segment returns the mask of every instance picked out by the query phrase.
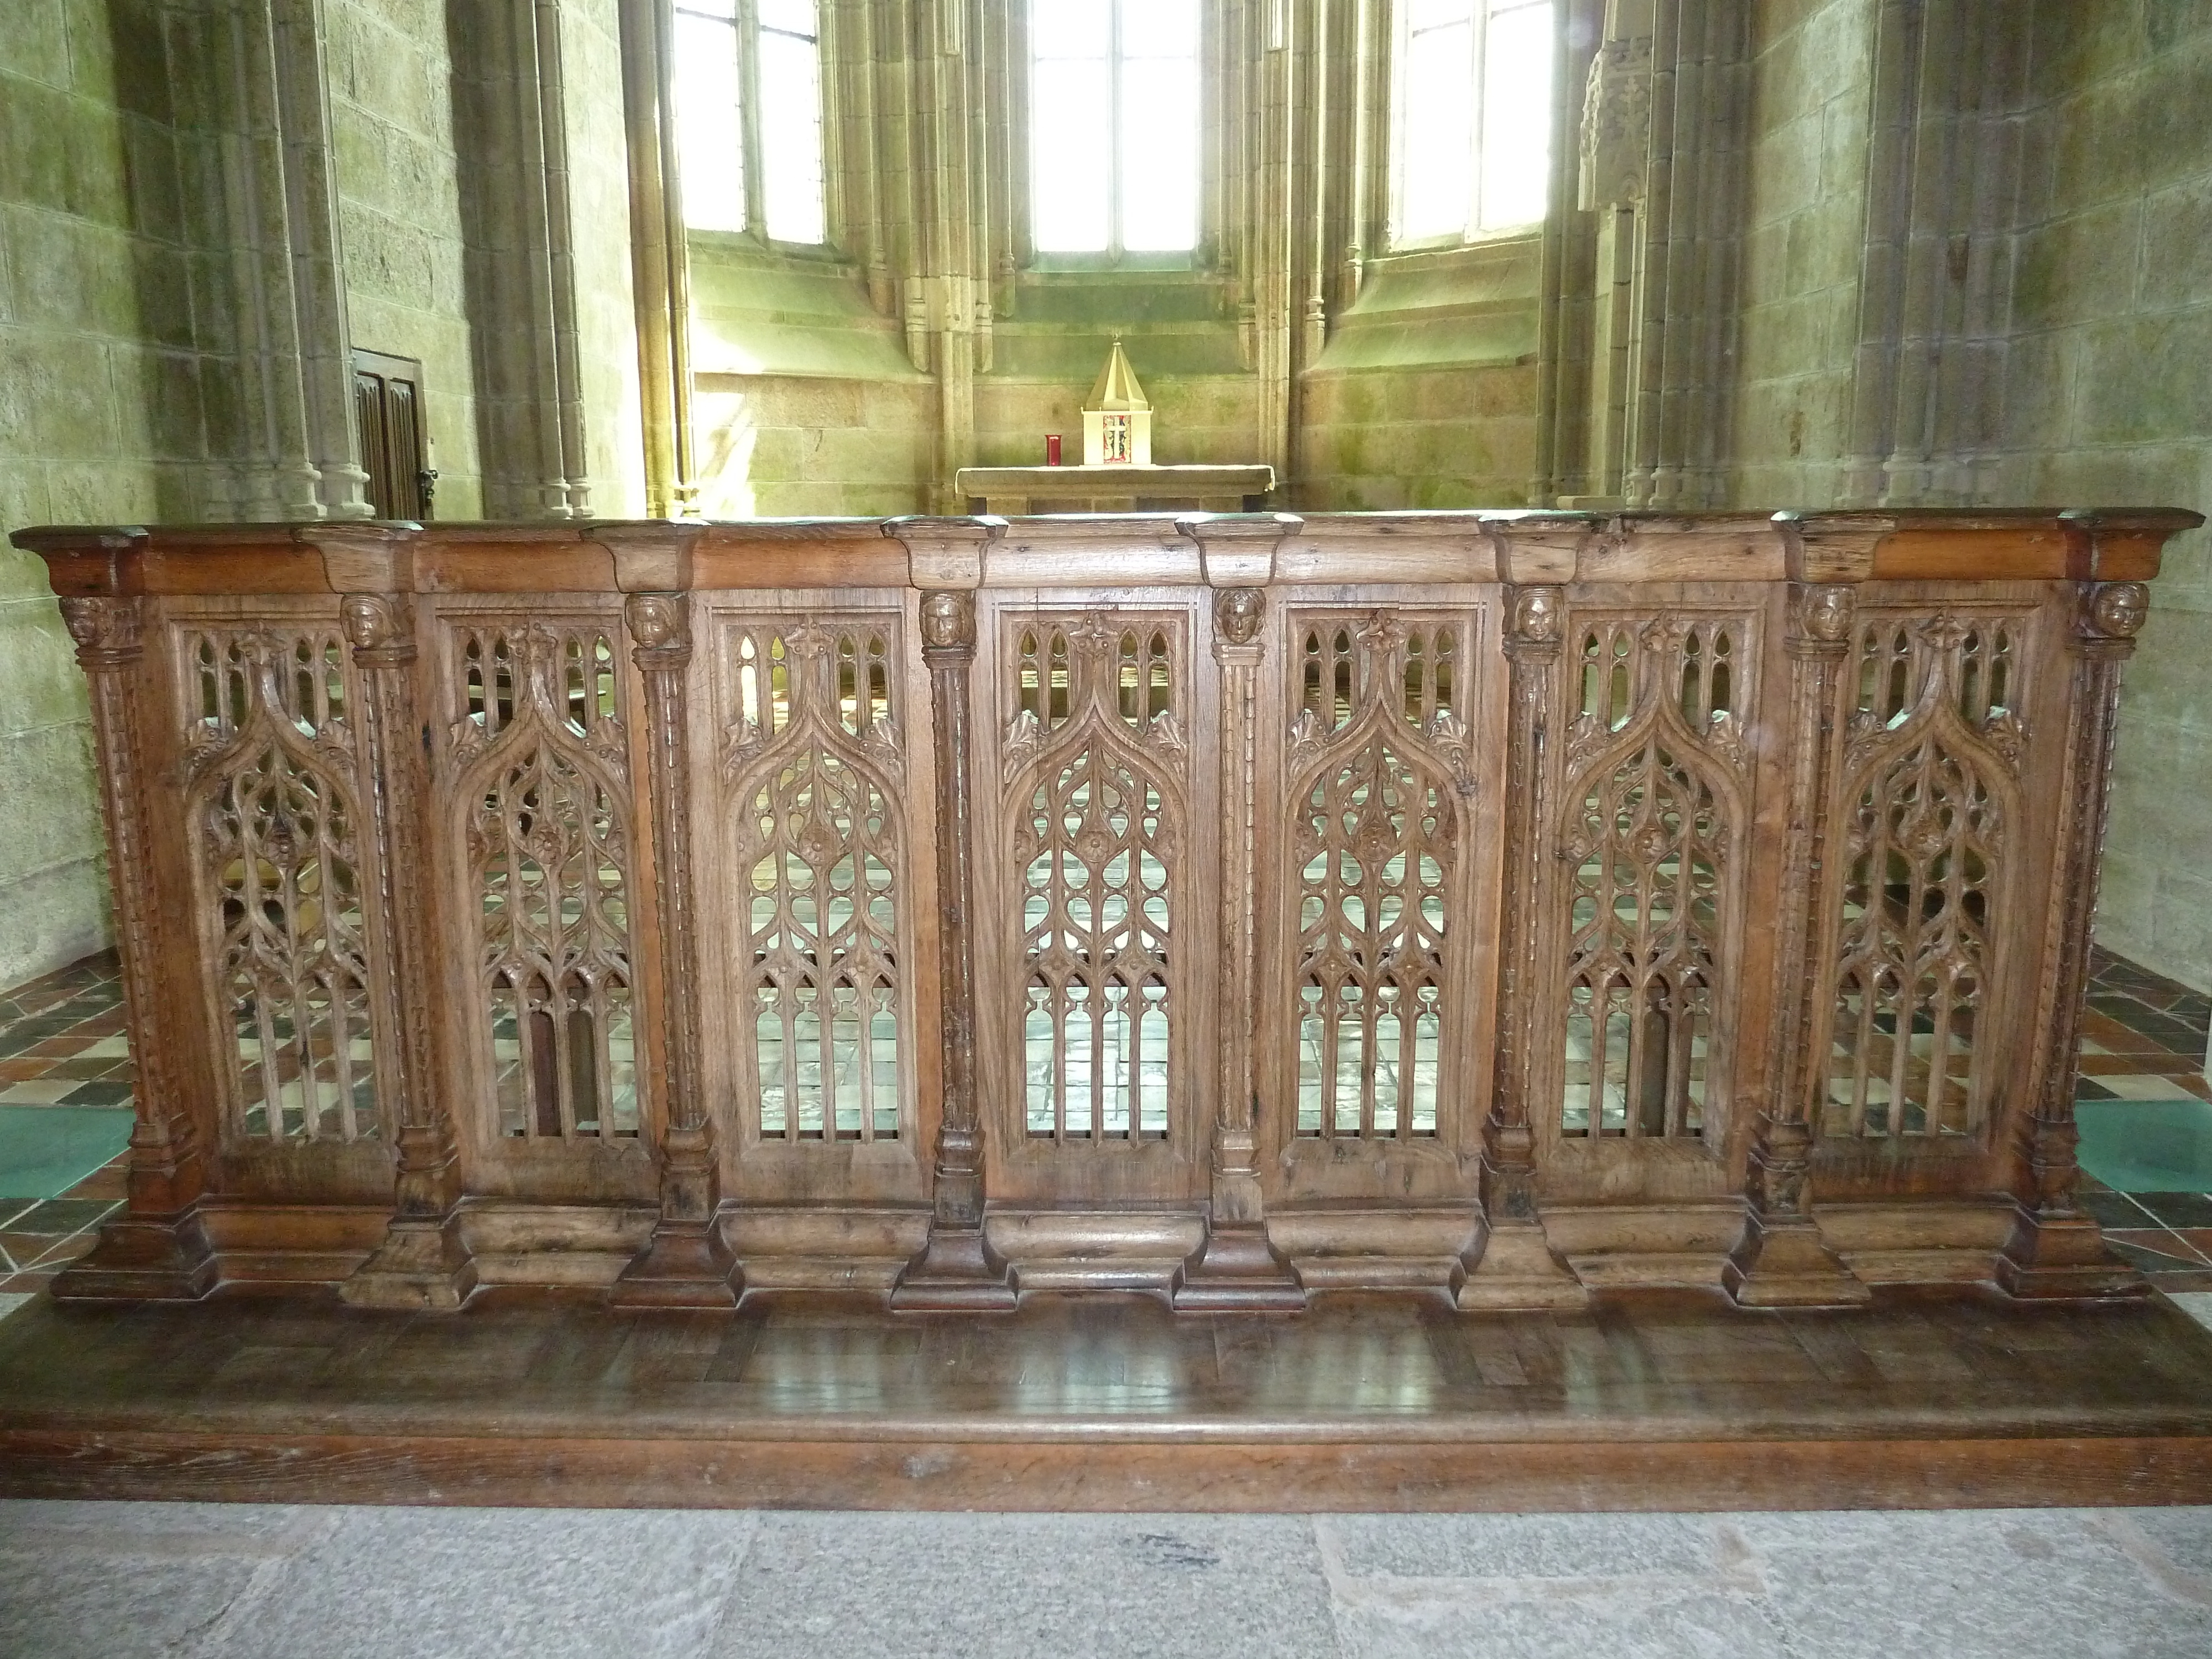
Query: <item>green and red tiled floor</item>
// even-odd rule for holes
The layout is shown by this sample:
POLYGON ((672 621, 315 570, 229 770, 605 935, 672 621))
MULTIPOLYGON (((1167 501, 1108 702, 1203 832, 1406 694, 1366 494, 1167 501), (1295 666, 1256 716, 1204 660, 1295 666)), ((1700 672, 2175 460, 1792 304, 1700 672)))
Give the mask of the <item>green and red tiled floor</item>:
MULTIPOLYGON (((0 1106, 128 1105, 133 1080, 114 957, 106 953, 0 996, 0 1106)), ((2212 1000, 2097 949, 2084 1022, 2078 1097, 2083 1100, 2173 1100, 2184 1095, 2212 1100, 2203 1067, 2212 1000)), ((2212 1193, 2124 1194, 2085 1178, 2085 1201, 2105 1226, 2111 1243, 2166 1291, 2212 1292, 2212 1193)), ((57 1198, 37 1201, 0 1200, 0 1296, 36 1291, 94 1243, 100 1224, 124 1198, 123 1160, 119 1158, 57 1198)))

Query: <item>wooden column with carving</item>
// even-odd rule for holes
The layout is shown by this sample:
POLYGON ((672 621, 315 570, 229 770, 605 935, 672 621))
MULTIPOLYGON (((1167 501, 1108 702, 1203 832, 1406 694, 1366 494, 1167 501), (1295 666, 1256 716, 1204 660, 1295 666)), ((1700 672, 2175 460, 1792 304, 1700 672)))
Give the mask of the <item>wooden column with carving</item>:
POLYGON ((143 654, 142 601, 135 597, 63 598, 61 610, 89 686, 108 844, 118 948, 136 1079, 126 1213, 106 1224, 94 1249, 58 1277, 52 1290, 58 1297, 191 1300, 204 1296, 217 1279, 217 1266, 197 1205, 204 1189, 205 1153, 183 1091, 183 1069, 171 1047, 179 1006, 165 991, 160 964, 168 948, 146 812, 152 781, 144 775, 137 701, 143 654))
POLYGON ((694 653, 687 593, 632 592, 624 612, 646 693, 649 778, 660 957, 659 1007, 666 1070, 663 1125, 659 1144, 659 1214, 646 1250, 626 1267, 611 1293, 617 1305, 725 1308, 735 1305, 744 1281, 719 1226, 719 1180, 713 1123, 703 1097, 696 908, 691 859, 687 678, 694 653))
POLYGON ((1220 733, 1222 834, 1220 843, 1219 1101, 1213 1141, 1211 1206, 1206 1241, 1180 1273, 1173 1300, 1176 1308, 1297 1310, 1305 1307, 1306 1296, 1296 1270, 1270 1246, 1264 1226, 1255 1126, 1255 708, 1267 604, 1263 590, 1237 586, 1216 593, 1214 654, 1221 673, 1220 733))
POLYGON ((430 918, 421 897, 430 890, 423 839, 428 790, 413 685, 417 652, 411 603, 404 594, 346 595, 340 613, 364 692, 361 714, 375 871, 374 899, 385 959, 373 982, 397 1152, 394 1212, 383 1243, 340 1287, 343 1299, 358 1306, 455 1309, 477 1284, 477 1271, 459 1236, 453 1205, 459 1195, 454 1130, 438 1089, 427 995, 439 976, 430 918))
MULTIPOLYGON (((1738 1303, 1756 1306, 1835 1306, 1864 1303, 1871 1291, 1824 1243, 1811 1213, 1808 1176, 1815 1100, 1826 1079, 1809 1047, 1819 1024, 1817 1000, 1828 987, 1821 945, 1832 886, 1826 878, 1828 842, 1841 750, 1840 680, 1854 617, 1855 590, 1850 581, 1792 582, 1789 594, 1784 647, 1791 665, 1787 736, 1791 757, 1789 811, 1772 977, 1776 988, 1769 1043, 1773 1085, 1750 1152, 1746 1231, 1723 1269, 1723 1284, 1738 1303)), ((1870 570, 1872 539, 1864 562, 1870 570)))
POLYGON ((923 594, 920 616, 924 658, 931 677, 936 799, 936 855, 941 996, 942 1103, 935 1165, 931 1232, 922 1251, 903 1268, 891 1294, 892 1306, 903 1310, 1010 1310, 1016 1299, 1008 1268, 983 1236, 982 1150, 977 1094, 972 798, 969 722, 970 678, 977 643, 974 592, 938 591, 923 594))
POLYGON ((2076 611, 2066 648, 2071 669, 2068 727, 2060 784, 2058 856, 2039 1021, 2040 1090, 2025 1127, 2025 1174, 2014 1231, 1997 1264, 1997 1282, 2010 1294, 2027 1298, 2146 1293, 2148 1285, 2136 1270, 2106 1253, 2098 1223, 2075 1202, 2079 1176, 2075 1100, 2080 1016, 2087 982, 2090 935, 2098 890, 2122 664, 2131 655, 2147 613, 2148 590, 2140 582, 2079 583, 2076 611))
POLYGON ((1540 582, 1505 589, 1504 649, 1510 664, 1508 734, 1504 764, 1504 886, 1500 914, 1497 1015, 1492 1102, 1485 1127, 1481 1181, 1483 1234, 1457 1297, 1461 1308, 1576 1306, 1587 1299, 1583 1288, 1549 1247, 1537 1210, 1529 1096, 1534 1042, 1540 1006, 1549 988, 1537 982, 1536 957, 1547 884, 1539 866, 1548 844, 1551 792, 1547 786, 1565 611, 1565 588, 1540 582))

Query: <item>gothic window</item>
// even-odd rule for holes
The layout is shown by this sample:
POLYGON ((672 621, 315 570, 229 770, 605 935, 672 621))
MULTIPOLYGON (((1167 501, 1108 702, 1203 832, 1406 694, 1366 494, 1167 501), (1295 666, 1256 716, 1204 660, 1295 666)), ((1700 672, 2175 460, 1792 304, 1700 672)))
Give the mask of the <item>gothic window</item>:
POLYGON ((826 241, 822 64, 817 0, 677 0, 675 10, 675 76, 684 217, 691 228, 756 233, 772 241, 817 246, 826 241))
POLYGON ((1889 1140, 1963 1135, 1979 1125, 1978 1029, 1990 1005, 1990 918, 2007 830, 2003 775, 2018 760, 2026 736, 2018 713, 2024 625, 2019 619, 1878 619, 1862 629, 1856 653, 1857 698, 1850 725, 1843 831, 1843 899, 1823 1133, 1889 1140))
POLYGON ((1030 240, 1039 253, 1106 255, 1186 254, 1197 245, 1200 166, 1200 0, 1030 0, 1028 16, 1030 63, 1030 240))
POLYGON ((1551 0, 1397 0, 1395 13, 1392 236, 1398 246, 1454 242, 1536 222, 1544 217, 1548 185, 1554 7, 1551 0))
POLYGON ((379 1134, 361 854, 362 823, 349 777, 355 765, 343 647, 334 628, 294 632, 201 631, 182 641, 191 720, 187 734, 198 873, 212 924, 213 975, 228 1036, 222 1049, 226 1080, 225 1135, 234 1143, 353 1140, 379 1134))
POLYGON ((1006 735, 1011 839, 1021 913, 1022 1043, 1026 1133, 1066 1143, 1163 1139, 1170 1133, 1172 1029, 1182 1018, 1170 946, 1182 866, 1178 780, 1188 757, 1176 710, 1182 681, 1181 618, 1027 617, 1014 630, 1013 716, 1006 735))
POLYGON ((896 1139, 901 1133, 900 915, 904 898, 898 802, 902 776, 898 720, 893 703, 899 618, 891 616, 734 624, 726 632, 722 654, 735 717, 729 733, 736 813, 734 866, 748 878, 742 895, 741 1028, 750 1031, 758 1134, 791 1143, 896 1139))
POLYGON ((1577 646, 1580 702, 1568 735, 1567 805, 1560 848, 1566 875, 1566 1016, 1560 1130, 1568 1138, 1695 1137, 1704 1133, 1722 994, 1726 887, 1737 820, 1726 778, 1742 765, 1740 661, 1744 634, 1738 618, 1667 619, 1639 627, 1629 619, 1599 619, 1582 629, 1577 646))
POLYGON ((510 1139, 566 1143, 636 1137, 640 1126, 629 921, 629 836, 623 684, 610 623, 458 626, 451 635, 459 716, 452 729, 461 785, 469 890, 478 920, 478 985, 493 1074, 497 1133, 510 1139))
POLYGON ((1291 735, 1293 772, 1292 873, 1297 913, 1294 1019, 1298 1037, 1297 1134, 1328 1138, 1421 1138, 1437 1134, 1449 988, 1444 944, 1464 792, 1448 769, 1465 751, 1463 653, 1469 636, 1462 623, 1379 612, 1365 617, 1297 618, 1298 669, 1291 735))

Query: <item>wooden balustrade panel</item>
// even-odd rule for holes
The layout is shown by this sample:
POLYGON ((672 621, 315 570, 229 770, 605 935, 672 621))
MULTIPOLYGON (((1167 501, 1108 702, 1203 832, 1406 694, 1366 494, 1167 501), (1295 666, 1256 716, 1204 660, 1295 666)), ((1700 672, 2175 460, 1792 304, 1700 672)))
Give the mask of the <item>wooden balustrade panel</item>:
POLYGON ((719 594, 705 599, 692 762, 701 780, 694 841, 699 885, 708 1097, 723 1150, 725 1188, 744 1197, 778 1202, 927 1201, 927 1148, 933 1132, 937 1003, 932 975, 918 965, 933 961, 927 679, 921 666, 914 595, 900 590, 719 594))
POLYGON ((436 683, 428 705, 443 716, 431 732, 436 839, 447 890, 447 1035, 462 1078, 459 1134, 472 1189, 544 1200, 651 1194, 649 1058, 641 994, 649 949, 649 849, 635 779, 639 694, 623 643, 619 605, 594 596, 562 596, 531 606, 453 599, 438 605, 428 655, 436 683))
POLYGON ((228 1180, 246 1189, 316 1198, 384 1198, 391 1179, 390 1031, 379 1030, 372 976, 393 970, 373 918, 377 871, 363 803, 369 787, 357 713, 362 693, 333 601, 279 600, 247 604, 173 599, 163 609, 164 675, 174 717, 167 726, 179 757, 172 775, 190 880, 189 927, 195 947, 218 1154, 228 1180))
POLYGON ((216 1277, 331 1284, 374 1306, 458 1306, 478 1283, 596 1284, 648 1304, 725 1308, 742 1288, 879 1287, 914 1307, 1006 1307, 1022 1287, 1151 1288, 1194 1306, 1286 1308, 1319 1286, 1432 1286, 1468 1307, 1572 1305, 1599 1287, 1713 1283, 1760 1305, 1839 1305, 1885 1282, 1996 1279, 2020 1296, 2105 1295, 2130 1287, 2076 1200, 2069 1073, 2118 686, 2165 538, 2194 514, 1845 514, 1798 518, 1458 514, 684 525, 34 530, 92 684, 141 1086, 129 1212, 61 1285, 66 1295, 198 1297, 216 1277))

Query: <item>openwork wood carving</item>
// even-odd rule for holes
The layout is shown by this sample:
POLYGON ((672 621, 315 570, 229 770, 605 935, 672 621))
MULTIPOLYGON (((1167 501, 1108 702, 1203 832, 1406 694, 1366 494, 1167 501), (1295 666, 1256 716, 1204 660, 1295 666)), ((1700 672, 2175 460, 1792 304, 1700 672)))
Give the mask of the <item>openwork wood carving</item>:
POLYGON ((384 1132, 377 1086, 362 838, 346 647, 337 625, 186 629, 177 635, 186 695, 187 813, 201 896, 204 945, 224 1024, 225 1137, 234 1144, 361 1139, 384 1132))
POLYGON ((1189 678, 1187 619, 1182 615, 1030 614, 1011 620, 1012 698, 1004 741, 1009 842, 1021 896, 1021 1025, 1026 1133, 1064 1143, 1166 1139, 1178 1101, 1170 1065, 1173 1030, 1182 1015, 1170 945, 1184 875, 1187 746, 1178 708, 1189 678))
POLYGON ((744 942, 737 1028, 750 1034, 757 1133, 790 1142, 893 1139, 902 1133, 901 1013, 905 991, 901 916, 907 884, 899 811, 905 778, 899 692, 901 617, 887 613, 729 623, 722 635, 723 678, 731 703, 726 750, 737 811, 732 840, 733 866, 747 878, 737 927, 744 942))
POLYGON ((1378 611, 1361 615, 1294 612, 1290 619, 1296 676, 1291 689, 1291 895, 1297 908, 1295 996, 1299 1060, 1296 1133, 1314 1137, 1427 1137, 1437 1134, 1447 1023, 1453 1009, 1445 955, 1446 920, 1476 785, 1468 769, 1467 708, 1474 682, 1464 659, 1475 633, 1468 617, 1378 611))
POLYGON ((1978 1043, 1994 969, 1990 931, 2017 796, 2011 778, 2024 749, 2023 620, 1887 616, 1863 625, 1854 660, 1858 696, 1849 728, 1843 791, 1841 930, 1833 974, 1831 1041, 1822 1133, 1869 1139, 1960 1135, 1979 1129, 1988 1081, 1978 1043))
POLYGON ((637 1136, 640 1128, 630 925, 630 809, 627 766, 627 697, 612 619, 586 623, 458 622, 448 631, 458 715, 448 730, 460 768, 459 786, 471 901, 480 920, 478 980, 495 1085, 496 1133, 504 1137, 550 1142, 637 1136))
POLYGON ((1743 806, 1746 617, 1740 616, 1589 618, 1577 628, 1578 705, 1568 734, 1565 816, 1559 848, 1566 878, 1565 1054, 1559 1132, 1572 1138, 1694 1136, 1703 1133, 1728 1000, 1726 963, 1743 806))

